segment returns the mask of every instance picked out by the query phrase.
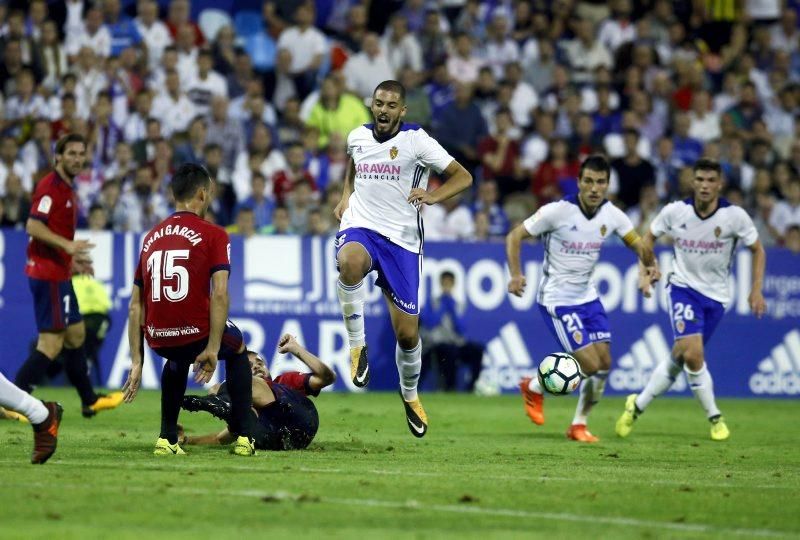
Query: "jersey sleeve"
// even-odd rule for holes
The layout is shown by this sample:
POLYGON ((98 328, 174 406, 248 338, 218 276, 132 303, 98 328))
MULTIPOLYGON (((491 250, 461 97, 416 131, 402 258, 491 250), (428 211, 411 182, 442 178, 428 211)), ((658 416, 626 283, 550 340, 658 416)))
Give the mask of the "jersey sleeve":
POLYGON ((539 208, 536 213, 523 221, 523 225, 531 236, 540 236, 555 229, 555 220, 558 209, 558 203, 549 203, 539 208))
POLYGON ((31 208, 29 217, 43 222, 47 224, 55 203, 54 198, 55 194, 47 188, 52 184, 48 181, 45 182, 40 182, 35 189, 31 203, 31 208))
POLYGON ((418 160, 424 165, 433 169, 439 174, 446 169, 454 159, 437 141, 426 133, 423 129, 418 129, 415 139, 415 154, 418 160))
POLYGON ((627 246, 631 245, 636 239, 638 235, 630 218, 623 211, 616 207, 613 207, 615 216, 615 234, 621 238, 627 246))
POLYGON ((734 230, 737 237, 743 241, 747 247, 754 245, 758 240, 758 233, 752 220, 745 210, 736 206, 734 214, 734 230))
POLYGON ((311 373, 292 372, 287 372, 275 378, 275 382, 299 392, 307 396, 313 396, 315 397, 319 395, 319 390, 313 391, 310 387, 310 379, 312 375, 311 373))
POLYGON ((650 227, 650 231, 656 238, 666 233, 671 229, 671 217, 674 207, 674 202, 664 207, 651 222, 650 227))
POLYGON ((213 241, 210 246, 209 260, 210 264, 210 275, 221 270, 230 271, 230 242, 228 234, 224 229, 218 228, 217 233, 213 237, 213 241))

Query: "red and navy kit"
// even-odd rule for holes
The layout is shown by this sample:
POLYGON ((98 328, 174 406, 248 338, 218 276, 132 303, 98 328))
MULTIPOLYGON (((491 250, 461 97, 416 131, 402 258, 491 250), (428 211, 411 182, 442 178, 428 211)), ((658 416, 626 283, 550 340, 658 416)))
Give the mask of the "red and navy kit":
POLYGON ((319 426, 319 417, 315 406, 307 396, 319 396, 319 390, 315 391, 310 388, 309 382, 312 373, 287 372, 275 378, 263 377, 271 388, 276 401, 258 410, 258 424, 253 432, 257 448, 272 450, 289 450, 306 448, 314 438, 319 426))
MULTIPOLYGON (((27 261, 25 270, 33 296, 37 327, 39 331, 59 331, 82 320, 71 280, 71 271, 72 257, 65 251, 32 238, 27 247, 27 261)), ((34 191, 31 208, 30 218, 43 222, 52 232, 69 240, 74 239, 78 213, 78 198, 72 186, 55 171, 40 180, 34 191)))
MULTIPOLYGON (((228 235, 222 228, 207 222, 192 212, 176 212, 156 226, 145 236, 139 262, 136 269, 134 284, 141 287, 145 305, 145 336, 152 349, 176 347, 208 338, 210 328, 210 278, 216 271, 230 271, 230 245, 228 235)), ((232 341, 241 339, 241 333, 229 322, 223 337, 223 348, 232 348, 237 345, 232 341)))

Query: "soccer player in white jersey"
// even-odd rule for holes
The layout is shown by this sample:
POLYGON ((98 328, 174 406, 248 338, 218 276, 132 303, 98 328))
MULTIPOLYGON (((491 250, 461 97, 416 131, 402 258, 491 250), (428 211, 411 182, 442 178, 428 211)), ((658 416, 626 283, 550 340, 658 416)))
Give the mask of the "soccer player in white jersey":
POLYGON ((421 365, 421 344, 419 336, 419 302, 418 293, 424 236, 420 206, 439 203, 468 188, 473 176, 420 127, 402 122, 406 113, 404 88, 399 82, 390 80, 380 83, 374 90, 371 109, 375 122, 354 129, 347 138, 347 151, 350 157, 346 170, 342 200, 334 211, 341 224, 337 236, 338 294, 348 335, 351 357, 351 379, 356 386, 363 387, 370 381, 364 327, 364 277, 374 269, 377 273, 377 285, 383 289, 397 342, 395 356, 408 426, 413 436, 422 437, 427 431, 429 421, 416 392, 421 365), (426 190, 431 169, 444 175, 446 181, 432 193, 426 190))
MULTIPOLYGON (((605 199, 611 170, 604 156, 591 155, 581 164, 578 181, 579 194, 543 206, 507 236, 507 255, 510 273, 509 292, 521 297, 526 286, 520 260, 521 241, 532 236, 540 237, 544 243, 545 255, 536 300, 546 324, 560 345, 577 360, 585 377, 573 421, 566 434, 569 439, 586 443, 598 442, 598 438, 587 430, 588 413, 601 397, 612 361, 609 348, 611 334, 606 313, 591 278, 604 242, 613 235, 619 236, 627 246, 636 253, 644 268, 640 278, 640 289, 659 278, 652 248, 643 243, 626 214, 605 199)), ((520 387, 528 416, 537 426, 544 423, 542 386, 536 377, 521 380, 520 387)))
POLYGON ((732 298, 728 280, 730 267, 738 242, 742 241, 752 253, 752 282, 748 300, 752 313, 760 318, 767 308, 761 291, 766 261, 765 253, 752 220, 742 208, 733 205, 719 196, 723 183, 720 164, 704 157, 694 164, 693 197, 666 205, 652 222, 643 240, 650 247, 660 235, 668 234, 674 241, 674 268, 668 279, 670 305, 669 310, 674 339, 671 359, 655 367, 642 393, 628 396, 624 411, 616 424, 616 432, 621 437, 629 436, 636 419, 655 398, 668 390, 682 369, 686 374, 690 388, 701 404, 711 424, 711 439, 720 441, 729 438, 729 430, 715 402, 712 379, 704 360, 704 346, 713 333, 732 298))

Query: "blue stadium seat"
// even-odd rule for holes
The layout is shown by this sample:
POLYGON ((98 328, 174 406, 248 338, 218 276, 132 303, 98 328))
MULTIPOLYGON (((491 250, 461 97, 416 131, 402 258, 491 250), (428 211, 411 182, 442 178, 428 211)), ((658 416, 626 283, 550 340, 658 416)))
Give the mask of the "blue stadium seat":
POLYGON ((234 25, 237 35, 242 38, 246 38, 255 34, 262 30, 263 25, 261 13, 256 11, 240 11, 234 15, 234 25))
POLYGON ((244 38, 246 51, 250 57, 254 69, 261 72, 273 69, 275 64, 277 49, 275 41, 271 38, 262 30, 255 33, 244 38))
POLYGON ((232 13, 234 6, 234 0, 192 0, 191 7, 191 14, 192 20, 198 20, 203 11, 210 9, 214 9, 226 12, 229 14, 232 13))
POLYGON ((208 41, 214 41, 219 30, 226 25, 231 25, 232 21, 228 12, 214 8, 207 8, 201 12, 198 19, 198 23, 204 35, 208 41))

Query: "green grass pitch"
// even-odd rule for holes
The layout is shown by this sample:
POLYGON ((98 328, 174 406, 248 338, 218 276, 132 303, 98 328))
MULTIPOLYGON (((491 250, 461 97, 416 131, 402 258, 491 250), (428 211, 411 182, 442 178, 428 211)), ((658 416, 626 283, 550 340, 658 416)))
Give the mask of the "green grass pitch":
MULTIPOLYGON (((733 435, 726 443, 713 443, 698 403, 688 399, 656 400, 628 440, 616 438, 612 426, 623 405, 620 398, 605 398, 593 415, 590 429, 603 440, 596 445, 569 442, 563 436, 576 402, 574 398, 547 398, 545 406, 548 422, 540 428, 527 421, 519 396, 422 395, 431 421, 426 439, 413 439, 407 428, 397 394, 324 394, 318 401, 321 429, 309 450, 283 453, 260 452, 254 459, 231 456, 224 447, 188 447, 189 456, 154 457, 151 453, 159 428, 159 393, 143 391, 134 403, 87 420, 80 417, 77 397, 72 390, 43 388, 36 395, 61 401, 66 408, 57 454, 43 467, 29 465, 30 426, 8 421, 0 423, 0 538, 307 538, 762 538, 800 538, 800 461, 797 401, 720 400, 733 435)), ((191 434, 210 431, 220 425, 206 413, 182 413, 181 420, 191 434)))

